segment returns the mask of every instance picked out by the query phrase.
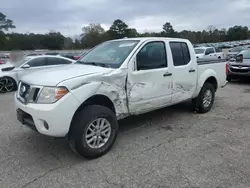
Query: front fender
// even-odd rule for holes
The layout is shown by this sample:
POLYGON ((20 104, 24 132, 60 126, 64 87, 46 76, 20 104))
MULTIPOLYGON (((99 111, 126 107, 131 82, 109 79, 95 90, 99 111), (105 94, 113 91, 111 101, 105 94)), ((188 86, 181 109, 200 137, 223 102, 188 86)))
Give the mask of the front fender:
POLYGON ((117 117, 123 116, 121 115, 124 114, 128 114, 128 111, 126 99, 126 95, 125 88, 123 88, 119 85, 120 86, 110 84, 106 82, 92 81, 94 82, 89 82, 83 83, 80 87, 76 88, 72 88, 70 91, 76 98, 79 102, 79 106, 86 101, 86 100, 95 95, 103 95, 107 97, 112 101, 115 108, 116 113, 117 117))

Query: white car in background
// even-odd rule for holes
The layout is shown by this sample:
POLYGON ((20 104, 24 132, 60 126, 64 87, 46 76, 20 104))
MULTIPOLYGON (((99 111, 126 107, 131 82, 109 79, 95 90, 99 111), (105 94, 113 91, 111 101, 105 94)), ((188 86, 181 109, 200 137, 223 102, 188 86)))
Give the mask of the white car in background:
POLYGON ((215 58, 222 59, 223 57, 223 53, 221 52, 216 52, 216 49, 213 47, 197 47, 199 48, 194 48, 195 52, 197 58, 215 58))
POLYGON ((43 55, 39 56, 32 56, 26 57, 22 60, 11 64, 10 62, 7 63, 0 66, 0 93, 11 92, 9 91, 14 91, 18 88, 17 87, 19 81, 22 76, 35 71, 42 69, 48 68, 65 65, 71 64, 75 62, 75 61, 68 58, 63 57, 59 56, 43 55))

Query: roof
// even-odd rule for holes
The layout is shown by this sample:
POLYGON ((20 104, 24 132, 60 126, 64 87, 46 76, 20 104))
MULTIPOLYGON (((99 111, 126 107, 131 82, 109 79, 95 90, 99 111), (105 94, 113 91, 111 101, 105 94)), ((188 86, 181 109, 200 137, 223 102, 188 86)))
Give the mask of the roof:
POLYGON ((69 58, 58 55, 37 55, 35 56, 25 56, 26 59, 26 57, 32 59, 33 59, 41 57, 51 57, 55 58, 66 59, 72 61, 72 62, 76 61, 69 58))
POLYGON ((201 46, 203 47, 196 47, 193 49, 202 49, 213 48, 215 47, 210 46, 212 47, 207 47, 201 46))
POLYGON ((143 42, 145 41, 152 40, 172 40, 185 41, 189 41, 189 40, 181 38, 177 38, 163 37, 137 37, 133 38, 129 38, 115 39, 110 41, 117 41, 132 40, 139 40, 143 42))

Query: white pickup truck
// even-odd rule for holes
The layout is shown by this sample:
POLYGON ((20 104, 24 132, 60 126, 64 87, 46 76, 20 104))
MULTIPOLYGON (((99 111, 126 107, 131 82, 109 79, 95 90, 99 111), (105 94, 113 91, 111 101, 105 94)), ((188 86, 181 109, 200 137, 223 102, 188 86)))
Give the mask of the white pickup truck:
POLYGON ((197 62, 196 56, 192 45, 187 39, 161 38, 128 38, 123 39, 108 41, 97 46, 91 50, 74 64, 47 70, 43 70, 24 76, 18 85, 18 89, 15 95, 15 103, 18 120, 22 123, 42 134, 55 137, 68 137, 70 146, 81 155, 88 158, 96 158, 106 153, 112 146, 116 139, 118 132, 118 120, 131 115, 137 115, 192 99, 194 108, 201 113, 209 112, 213 104, 216 90, 226 85, 226 77, 227 67, 226 62, 219 60, 197 62))
POLYGON ((215 58, 222 59, 223 57, 223 52, 216 52, 216 49, 213 47, 196 47, 198 48, 194 48, 195 52, 197 58, 215 58))

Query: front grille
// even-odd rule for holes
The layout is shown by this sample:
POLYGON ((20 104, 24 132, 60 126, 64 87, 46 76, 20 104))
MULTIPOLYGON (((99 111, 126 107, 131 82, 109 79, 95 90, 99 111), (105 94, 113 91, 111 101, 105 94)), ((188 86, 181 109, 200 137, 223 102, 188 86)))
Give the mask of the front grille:
POLYGON ((21 102, 26 104, 27 103, 31 103, 36 101, 40 90, 40 87, 36 87, 28 84, 26 83, 21 82, 18 89, 18 98, 21 102))
POLYGON ((232 72, 243 73, 248 73, 250 70, 250 69, 237 69, 239 68, 236 69, 231 67, 230 69, 232 72))

